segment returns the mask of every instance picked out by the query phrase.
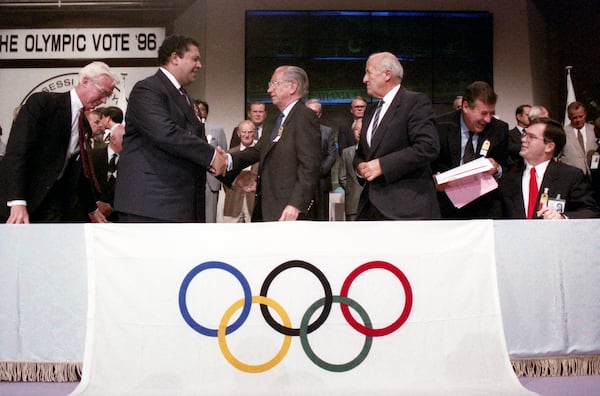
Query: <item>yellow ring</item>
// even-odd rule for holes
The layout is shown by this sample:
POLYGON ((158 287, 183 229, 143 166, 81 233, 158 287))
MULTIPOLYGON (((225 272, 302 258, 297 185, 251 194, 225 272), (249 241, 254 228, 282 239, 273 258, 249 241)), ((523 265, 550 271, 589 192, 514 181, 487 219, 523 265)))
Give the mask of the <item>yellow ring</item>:
MULTIPOLYGON (((274 358, 262 364, 256 365, 252 365, 246 364, 235 358, 228 348, 226 340, 226 330, 228 323, 235 311, 239 310, 244 305, 244 299, 240 299, 229 307, 224 314, 219 325, 217 334, 218 338, 219 346, 223 355, 230 364, 241 371, 252 373, 257 373, 264 372, 276 366, 285 356, 290 348, 292 337, 287 335, 284 338, 280 351, 276 354, 274 358)), ((291 327, 291 322, 289 316, 280 304, 270 298, 261 296, 252 296, 252 304, 263 304, 273 308, 278 313, 285 327, 291 327)))

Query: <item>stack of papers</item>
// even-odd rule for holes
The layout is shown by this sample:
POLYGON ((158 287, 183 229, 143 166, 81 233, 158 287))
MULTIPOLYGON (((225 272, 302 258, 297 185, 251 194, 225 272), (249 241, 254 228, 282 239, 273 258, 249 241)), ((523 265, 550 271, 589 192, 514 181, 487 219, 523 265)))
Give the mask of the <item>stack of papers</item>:
POLYGON ((492 163, 484 156, 463 165, 449 170, 440 174, 435 175, 437 184, 446 184, 444 191, 456 208, 461 208, 481 196, 497 188, 498 184, 492 175, 485 173, 493 168, 492 163))

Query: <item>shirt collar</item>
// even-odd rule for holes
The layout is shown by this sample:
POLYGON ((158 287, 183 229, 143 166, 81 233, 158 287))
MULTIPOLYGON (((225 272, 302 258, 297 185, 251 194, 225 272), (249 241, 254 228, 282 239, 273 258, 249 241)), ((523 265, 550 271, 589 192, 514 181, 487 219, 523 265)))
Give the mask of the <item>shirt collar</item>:
POLYGON ((181 85, 173 75, 166 69, 162 67, 159 68, 171 82, 175 87, 178 90, 183 87, 181 85))

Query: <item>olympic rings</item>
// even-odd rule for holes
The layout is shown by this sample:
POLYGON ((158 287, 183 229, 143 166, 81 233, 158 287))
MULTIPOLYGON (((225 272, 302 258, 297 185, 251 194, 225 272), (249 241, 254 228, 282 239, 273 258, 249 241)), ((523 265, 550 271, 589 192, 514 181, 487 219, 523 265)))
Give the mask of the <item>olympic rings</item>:
MULTIPOLYGON (((243 363, 234 357, 227 345, 225 336, 226 332, 225 330, 228 322, 234 312, 238 310, 244 303, 244 298, 234 303, 224 314, 219 325, 218 336, 219 346, 224 356, 229 363, 240 370, 251 373, 257 373, 266 371, 277 365, 286 355, 290 347, 292 339, 290 335, 285 335, 283 343, 280 350, 272 360, 260 365, 250 365, 243 363)), ((269 298, 261 296, 252 296, 252 303, 259 303, 263 306, 270 306, 275 309, 286 326, 291 326, 291 322, 289 316, 280 304, 269 298)))
POLYGON ((382 261, 371 261, 356 268, 344 280, 339 296, 334 296, 329 282, 325 276, 316 266, 301 260, 290 260, 278 266, 270 272, 263 282, 259 296, 253 296, 248 281, 238 269, 226 263, 215 261, 206 262, 196 266, 184 277, 179 292, 179 306, 181 314, 188 325, 200 334, 211 337, 217 337, 220 349, 226 360, 233 366, 241 371, 252 373, 264 372, 274 367, 286 356, 291 344, 291 336, 299 336, 303 350, 311 361, 319 367, 332 372, 341 372, 351 370, 363 362, 371 349, 373 337, 385 336, 399 329, 408 319, 412 307, 413 297, 410 283, 402 271, 392 264, 382 261), (210 329, 199 324, 191 316, 187 307, 187 291, 192 280, 201 272, 208 269, 220 269, 230 273, 241 283, 244 297, 233 304, 227 309, 220 321, 218 329, 210 329), (386 327, 374 329, 368 314, 360 304, 348 296, 350 286, 359 275, 366 271, 375 268, 385 269, 397 277, 402 285, 405 295, 404 307, 398 319, 386 327), (233 356, 227 345, 226 336, 239 328, 248 318, 252 304, 260 304, 261 313, 269 326, 284 336, 281 348, 273 358, 265 363, 257 365, 250 365, 242 362, 233 356), (324 324, 330 313, 333 302, 339 303, 344 317, 351 327, 367 337, 358 356, 346 363, 340 364, 328 363, 315 354, 308 341, 308 334, 314 331, 324 324), (277 275, 290 268, 303 268, 315 275, 323 287, 325 296, 314 302, 303 315, 299 328, 292 328, 289 316, 281 305, 267 296, 269 287, 277 275), (241 306, 242 311, 238 319, 231 325, 227 325, 232 316, 241 306), (349 311, 349 306, 357 311, 364 324, 358 323, 349 311), (323 309, 319 316, 313 323, 309 324, 311 317, 321 305, 323 309), (273 319, 268 307, 274 308, 283 324, 279 323, 273 319))
MULTIPOLYGON (((330 312, 332 304, 332 291, 329 282, 325 276, 316 266, 301 260, 293 260, 282 264, 275 268, 266 278, 261 288, 260 295, 266 297, 270 284, 276 276, 285 270, 294 267, 303 268, 314 274, 318 278, 322 285, 325 293, 324 306, 322 313, 314 323, 308 326, 308 333, 312 332, 321 326, 327 318, 330 312)), ((300 334, 300 330, 282 326, 273 319, 266 305, 261 305, 260 308, 264 318, 270 326, 279 332, 286 335, 297 336, 300 334)))
MULTIPOLYGON (((318 366, 332 372, 341 372, 348 371, 354 368, 364 361, 368 354, 372 345, 372 336, 366 336, 365 342, 361 351, 357 357, 349 362, 342 364, 332 364, 324 361, 315 354, 309 344, 306 330, 308 322, 311 316, 319 306, 324 305, 325 299, 321 298, 311 305, 303 316, 300 329, 300 338, 302 346, 309 359, 318 366)), ((352 306, 359 314, 367 327, 371 328, 372 325, 369 316, 362 306, 350 298, 339 296, 333 296, 333 302, 352 306)))
POLYGON ((359 332, 366 335, 375 337, 388 335, 401 327, 408 318, 412 307, 412 290, 409 282, 403 272, 396 267, 389 263, 381 261, 373 261, 364 264, 358 267, 350 273, 344 282, 341 289, 340 295, 347 298, 349 289, 353 281, 361 274, 369 269, 378 268, 385 269, 393 273, 400 281, 404 289, 405 295, 405 306, 400 316, 395 322, 384 328, 376 329, 368 328, 358 323, 352 316, 348 309, 348 305, 342 304, 341 309, 345 318, 352 327, 359 332))

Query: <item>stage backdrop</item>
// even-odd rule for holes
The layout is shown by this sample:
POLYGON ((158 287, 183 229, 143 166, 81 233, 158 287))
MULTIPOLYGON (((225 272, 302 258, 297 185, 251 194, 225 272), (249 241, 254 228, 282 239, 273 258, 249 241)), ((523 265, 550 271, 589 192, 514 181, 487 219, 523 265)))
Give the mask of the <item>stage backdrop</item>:
POLYGON ((461 223, 439 223, 433 231, 427 222, 350 223, 321 227, 314 223, 229 224, 144 226, 131 224, 86 225, 89 284, 89 304, 83 379, 73 395, 400 395, 458 394, 463 395, 508 395, 531 394, 520 385, 511 368, 503 334, 496 280, 492 221, 461 223))

